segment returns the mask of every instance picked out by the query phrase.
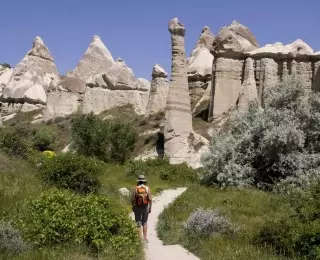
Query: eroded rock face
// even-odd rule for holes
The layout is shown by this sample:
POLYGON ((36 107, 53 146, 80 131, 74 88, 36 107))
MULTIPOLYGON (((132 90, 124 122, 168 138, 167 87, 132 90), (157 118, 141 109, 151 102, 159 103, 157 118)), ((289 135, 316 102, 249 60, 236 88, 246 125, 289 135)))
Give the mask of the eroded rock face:
POLYGON ((213 44, 212 53, 214 56, 212 81, 213 85, 210 97, 209 116, 209 120, 217 119, 235 108, 242 110, 246 107, 249 101, 257 99, 263 108, 264 104, 263 96, 266 89, 275 86, 288 75, 296 74, 299 75, 306 85, 307 90, 320 90, 320 53, 314 53, 311 47, 299 39, 290 44, 284 45, 278 42, 274 44, 268 44, 262 48, 258 48, 257 41, 250 31, 244 26, 234 22, 231 26, 222 28, 219 34, 215 39, 213 44))
POLYGON ((99 36, 95 35, 92 40, 89 46, 81 60, 79 62, 76 68, 68 73, 67 76, 77 77, 85 81, 86 81, 91 77, 96 74, 104 72, 115 64, 115 62, 111 54, 100 38, 99 36))
POLYGON ((226 113, 236 108, 240 97, 240 93, 244 91, 242 88, 245 60, 245 54, 259 47, 255 37, 248 28, 242 25, 235 20, 230 26, 222 28, 214 40, 212 48, 212 53, 214 57, 212 83, 213 84, 211 94, 209 109, 209 120, 221 117, 226 113))
POLYGON ((0 97, 4 88, 5 88, 11 77, 13 72, 13 69, 11 68, 7 68, 0 65, 0 97))
POLYGON ((169 82, 167 78, 168 74, 165 71, 160 65, 156 64, 153 68, 152 75, 151 88, 145 116, 147 117, 152 114, 155 114, 159 112, 165 111, 167 97, 169 89, 169 82))
POLYGON ((76 112, 81 110, 83 95, 86 89, 86 84, 82 79, 71 76, 61 77, 61 78, 57 80, 53 80, 48 86, 47 103, 43 115, 43 120, 46 121, 59 117, 64 117, 72 114, 76 112))
POLYGON ((13 73, 2 95, 2 100, 5 102, 16 102, 23 103, 25 102, 33 104, 46 104, 47 98, 46 93, 46 89, 52 80, 58 77, 58 72, 52 56, 48 49, 40 37, 36 37, 33 43, 33 47, 19 64, 14 68, 13 73))
POLYGON ((205 107, 204 103, 208 104, 208 96, 206 95, 207 89, 211 87, 211 80, 212 70, 213 56, 210 52, 214 39, 213 35, 208 26, 203 28, 203 29, 195 48, 192 52, 190 57, 187 62, 188 76, 190 94, 192 111, 199 113, 199 107, 205 107))
POLYGON ((102 74, 97 74, 91 77, 87 81, 87 86, 83 101, 83 113, 100 113, 106 110, 108 110, 114 107, 132 104, 134 109, 137 114, 145 114, 149 95, 150 83, 144 79, 137 79, 134 75, 132 69, 128 68, 122 59, 119 58, 116 63, 102 74))

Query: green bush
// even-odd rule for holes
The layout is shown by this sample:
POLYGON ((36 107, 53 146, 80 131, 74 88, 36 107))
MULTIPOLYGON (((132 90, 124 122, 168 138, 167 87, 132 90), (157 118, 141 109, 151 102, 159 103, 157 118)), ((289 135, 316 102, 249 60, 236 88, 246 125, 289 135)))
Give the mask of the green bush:
POLYGON ((300 79, 294 75, 286 79, 277 86, 267 89, 263 99, 265 107, 263 111, 255 102, 250 103, 248 109, 242 113, 236 113, 231 119, 229 131, 220 133, 214 137, 210 146, 210 151, 203 158, 205 173, 202 177, 203 182, 209 185, 234 186, 242 187, 254 185, 261 187, 270 187, 279 182, 287 182, 296 187, 308 187, 310 180, 314 180, 318 175, 313 172, 320 170, 320 93, 306 93, 305 88, 300 79))
POLYGON ((11 156, 16 156, 21 158, 26 159, 29 157, 32 152, 32 148, 30 142, 22 137, 16 132, 12 132, 5 130, 0 130, 0 150, 11 156))
POLYGON ((123 164, 130 156, 134 149, 137 138, 137 134, 134 128, 129 124, 113 120, 103 120, 92 114, 87 115, 81 115, 72 120, 72 137, 73 149, 80 154, 87 156, 95 157, 103 161, 111 163, 118 163, 123 164))
POLYGON ((125 168, 127 175, 132 176, 137 176, 141 174, 147 175, 155 175, 159 176, 161 180, 172 182, 192 182, 194 183, 199 181, 199 174, 198 176, 199 171, 193 169, 186 164, 180 164, 178 165, 170 164, 168 159, 167 158, 163 159, 151 159, 144 161, 135 161, 131 160, 126 163, 125 168))
POLYGON ((38 199, 29 201, 23 213, 15 220, 15 224, 23 233, 25 239, 31 244, 36 247, 49 246, 61 244, 76 244, 80 245, 84 244, 95 251, 102 251, 107 248, 114 250, 120 255, 127 255, 127 259, 135 255, 139 247, 138 239, 135 226, 129 217, 128 213, 115 202, 105 197, 92 195, 84 196, 76 195, 72 193, 59 191, 51 191, 42 194, 38 199))
POLYGON ((21 232, 17 229, 13 228, 11 224, 7 222, 0 221, 0 253, 10 256, 16 255, 28 249, 28 247, 23 240, 21 236, 21 232))
POLYGON ((52 129, 46 127, 42 127, 42 128, 36 130, 32 138, 33 147, 39 151, 44 151, 50 148, 50 146, 54 143, 56 139, 56 135, 52 130, 52 129))
POLYGON ((63 154, 55 157, 51 159, 43 158, 39 164, 40 171, 43 178, 47 183, 52 184, 58 187, 68 189, 82 194, 95 192, 99 188, 99 183, 98 176, 103 170, 101 162, 92 158, 71 154, 63 154))
POLYGON ((301 191, 290 194, 287 198, 294 212, 289 217, 278 219, 280 220, 268 221, 267 223, 260 233, 256 241, 260 244, 268 244, 275 248, 279 252, 284 252, 289 256, 299 255, 303 259, 317 260, 320 259, 320 182, 308 191, 301 191))
POLYGON ((5 68, 9 68, 10 70, 11 66, 11 65, 7 63, 0 63, 1 66, 5 68))

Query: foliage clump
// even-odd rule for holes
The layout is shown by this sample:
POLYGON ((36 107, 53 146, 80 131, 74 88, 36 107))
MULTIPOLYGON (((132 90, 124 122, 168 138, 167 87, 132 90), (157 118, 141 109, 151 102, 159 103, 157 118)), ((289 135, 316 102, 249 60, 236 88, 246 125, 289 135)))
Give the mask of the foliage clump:
POLYGON ((2 221, 0 221, 0 253, 5 254, 8 256, 11 256, 19 254, 27 250, 28 248, 27 244, 24 242, 20 231, 12 227, 11 223, 2 221))
POLYGON ((218 184, 222 186, 231 186, 244 187, 254 185, 264 187, 269 187, 287 181, 292 187, 307 187, 315 179, 319 179, 320 161, 320 94, 306 92, 303 84, 297 76, 290 76, 275 87, 267 89, 264 98, 264 109, 261 109, 257 103, 251 102, 247 110, 242 113, 237 113, 231 118, 230 129, 215 136, 210 144, 210 152, 203 157, 205 173, 202 177, 202 181, 209 185, 218 184))
POLYGON ((197 210, 193 211, 187 220, 183 223, 184 229, 189 235, 193 236, 204 237, 218 235, 230 235, 234 233, 235 229, 229 219, 220 213, 219 209, 209 210, 211 209, 205 210, 207 209, 198 208, 197 210))
POLYGON ((39 198, 29 201, 24 211, 14 223, 22 231, 25 238, 33 247, 52 246, 62 244, 67 244, 86 245, 94 251, 101 251, 107 248, 115 251, 120 256, 125 254, 129 258, 135 255, 139 248, 139 244, 134 223, 129 217, 128 213, 115 202, 110 199, 103 196, 90 195, 86 196, 80 196, 73 193, 58 191, 54 190, 43 193, 39 198))
POLYGON ((92 193, 96 192, 100 185, 98 177, 102 173, 103 169, 103 163, 93 158, 89 158, 84 156, 72 154, 64 154, 51 158, 43 158, 38 165, 41 173, 41 175, 46 182, 60 188, 71 190, 81 194, 92 193))
POLYGON ((268 244, 279 252, 285 253, 288 257, 300 256, 300 259, 305 259, 316 260, 320 259, 320 183, 314 185, 313 184, 309 190, 300 191, 296 191, 287 196, 291 207, 293 211, 290 215, 282 218, 267 222, 261 231, 256 241, 261 245, 268 244))
POLYGON ((80 115, 72 120, 72 139, 73 149, 78 153, 87 156, 95 157, 103 161, 110 163, 118 163, 122 164, 129 158, 135 147, 138 135, 135 129, 131 124, 114 120, 103 120, 97 116, 92 114, 87 115, 80 115))

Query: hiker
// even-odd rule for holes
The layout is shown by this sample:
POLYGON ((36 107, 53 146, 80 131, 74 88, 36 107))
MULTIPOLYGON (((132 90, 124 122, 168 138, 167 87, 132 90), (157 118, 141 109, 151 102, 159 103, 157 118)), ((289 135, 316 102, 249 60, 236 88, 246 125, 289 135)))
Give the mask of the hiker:
POLYGON ((143 229, 143 239, 146 243, 148 242, 147 235, 147 226, 148 216, 150 212, 151 214, 152 201, 150 188, 146 185, 148 183, 147 182, 144 175, 140 175, 137 180, 137 184, 132 193, 132 210, 133 210, 138 229, 138 234, 141 239, 142 239, 142 230, 140 229, 143 229))

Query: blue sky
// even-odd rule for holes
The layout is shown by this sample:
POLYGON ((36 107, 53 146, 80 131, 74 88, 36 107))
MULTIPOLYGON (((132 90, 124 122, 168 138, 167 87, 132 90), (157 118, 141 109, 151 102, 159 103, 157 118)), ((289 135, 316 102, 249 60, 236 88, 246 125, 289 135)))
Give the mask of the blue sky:
POLYGON ((13 65, 17 64, 31 47, 33 39, 37 35, 41 36, 53 55, 60 73, 64 74, 74 68, 90 43, 92 36, 96 34, 100 36, 115 58, 120 57, 124 59, 128 66, 132 68, 136 76, 149 79, 154 64, 159 63, 169 72, 171 64, 171 49, 170 35, 168 31, 168 21, 176 16, 186 26, 186 51, 189 56, 200 34, 202 28, 207 24, 216 35, 222 26, 229 25, 233 20, 237 20, 250 28, 257 38, 260 46, 278 41, 286 44, 300 38, 309 44, 316 51, 320 50, 320 1, 274 0, 263 1, 243 0, 214 1, 210 0, 164 0, 160 1, 144 0, 116 0, 18 0, 12 1, 8 0, 1 3, 0 44, 0 62, 7 62, 13 65))

